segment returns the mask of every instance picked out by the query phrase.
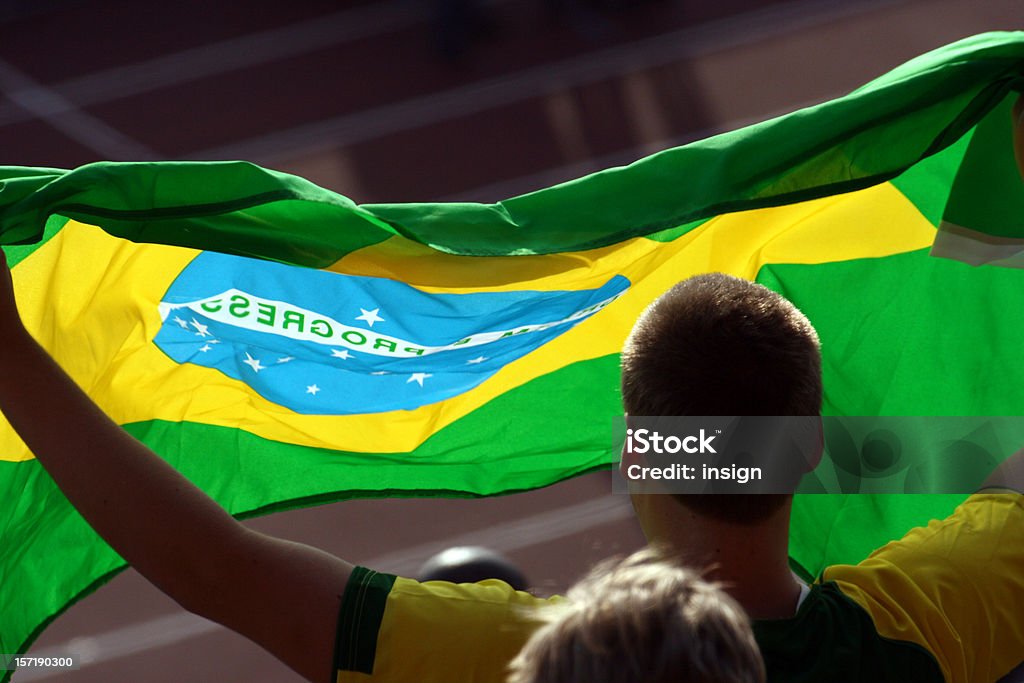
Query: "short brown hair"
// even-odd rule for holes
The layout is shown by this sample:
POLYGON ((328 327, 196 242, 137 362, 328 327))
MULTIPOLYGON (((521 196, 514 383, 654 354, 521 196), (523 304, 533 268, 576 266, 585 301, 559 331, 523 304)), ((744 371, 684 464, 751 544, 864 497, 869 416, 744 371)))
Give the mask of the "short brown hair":
POLYGON ((566 602, 542 609, 537 618, 547 623, 534 634, 511 665, 510 683, 761 683, 765 679, 764 666, 745 612, 727 594, 692 570, 663 561, 658 553, 647 549, 621 561, 613 561, 600 565, 569 591, 566 602))
MULTIPOLYGON (((745 415, 812 416, 820 414, 822 398, 821 360, 818 335, 806 317, 787 299, 761 285, 720 273, 698 275, 680 282, 650 305, 638 319, 622 352, 622 393, 626 413, 638 416, 720 416, 745 415)), ((709 515, 739 523, 755 521, 777 509, 789 496, 679 495, 682 504, 709 515)))

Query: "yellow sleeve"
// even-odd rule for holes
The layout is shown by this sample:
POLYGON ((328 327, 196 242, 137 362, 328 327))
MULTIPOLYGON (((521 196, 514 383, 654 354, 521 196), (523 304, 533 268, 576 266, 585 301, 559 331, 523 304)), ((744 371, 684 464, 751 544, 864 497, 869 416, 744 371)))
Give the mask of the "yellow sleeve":
POLYGON ((902 539, 882 547, 857 566, 834 566, 825 570, 822 580, 835 582, 841 590, 870 614, 881 637, 915 642, 934 654, 947 680, 974 683, 997 680, 1024 659, 1024 496, 1014 493, 986 493, 972 495, 950 517, 911 531, 902 539))
POLYGON ((359 568, 353 575, 356 585, 351 580, 344 596, 339 626, 336 666, 338 683, 403 682, 503 682, 507 666, 538 625, 528 617, 530 610, 551 602, 514 589, 502 581, 489 580, 473 584, 454 584, 440 581, 422 582, 372 572, 359 568))

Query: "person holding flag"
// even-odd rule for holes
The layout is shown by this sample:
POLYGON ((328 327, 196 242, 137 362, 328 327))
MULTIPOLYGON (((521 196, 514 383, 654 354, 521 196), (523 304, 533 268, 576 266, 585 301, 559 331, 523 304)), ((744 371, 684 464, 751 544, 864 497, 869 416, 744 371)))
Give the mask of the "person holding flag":
MULTIPOLYGON (((262 535, 241 525, 189 481, 107 417, 30 336, 19 317, 7 268, 0 282, 0 409, 84 518, 135 568, 182 606, 247 636, 310 680, 497 681, 536 626, 524 611, 545 602, 497 581, 475 584, 421 583, 360 568, 317 549, 262 535)), ((995 680, 1019 662, 1024 648, 1024 623, 1018 606, 1024 602, 1024 507, 1020 455, 996 470, 983 492, 970 497, 950 518, 913 531, 857 565, 828 567, 814 586, 805 586, 790 573, 787 558, 791 496, 636 496, 637 515, 650 540, 668 546, 679 562, 708 568, 751 617, 770 680, 995 680)), ((623 355, 623 394, 627 413, 638 415, 817 415, 821 405, 821 372, 817 336, 805 316, 784 298, 762 286, 729 276, 705 275, 686 280, 661 297, 640 318, 623 355)), ((1017 102, 1014 133, 1016 150, 1021 151, 1024 127, 1017 102)))

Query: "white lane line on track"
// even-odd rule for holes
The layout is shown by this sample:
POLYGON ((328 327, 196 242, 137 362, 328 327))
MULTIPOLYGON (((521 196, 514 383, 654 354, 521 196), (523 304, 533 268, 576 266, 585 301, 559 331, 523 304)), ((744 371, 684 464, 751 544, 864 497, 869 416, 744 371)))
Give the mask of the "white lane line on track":
MULTIPOLYGON (((427 3, 405 0, 392 0, 336 12, 280 27, 263 30, 229 39, 190 48, 142 61, 108 68, 50 85, 52 89, 78 108, 141 94, 243 69, 283 60, 326 48, 404 28, 429 19, 427 3)), ((24 113, 9 105, 0 104, 0 127, 28 119, 24 113)), ((502 0, 491 0, 490 4, 499 4, 502 0)))
POLYGON ((159 155, 153 150, 117 130, 98 118, 80 110, 63 96, 40 84, 5 61, 0 59, 0 91, 18 107, 32 114, 32 118, 43 120, 55 129, 105 158, 113 160, 143 160, 156 159, 159 155))
POLYGON ((197 160, 246 159, 265 164, 305 154, 325 151, 477 113, 524 100, 642 70, 680 62, 739 47, 769 38, 864 14, 907 1, 903 0, 868 0, 858 3, 816 0, 796 0, 790 3, 677 30, 625 44, 426 95, 366 109, 207 149, 190 152, 184 156, 197 160))

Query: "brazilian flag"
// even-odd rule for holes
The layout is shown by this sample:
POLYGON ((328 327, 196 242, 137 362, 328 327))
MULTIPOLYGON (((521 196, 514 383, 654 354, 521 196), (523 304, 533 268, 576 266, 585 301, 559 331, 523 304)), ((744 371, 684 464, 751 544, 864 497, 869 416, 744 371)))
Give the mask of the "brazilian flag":
MULTIPOLYGON (((1024 191, 1013 160, 1010 109, 1024 82, 1024 33, 980 35, 924 55, 839 99, 496 204, 358 204, 301 179, 245 163, 98 163, 73 170, 0 168, 0 232, 27 327, 108 414, 240 517, 359 496, 404 495, 485 496, 534 488, 612 465, 614 416, 622 414, 618 385, 620 347, 638 314, 665 289, 691 274, 719 270, 763 283, 794 301, 816 325, 822 341, 826 415, 1014 415, 1024 406, 1024 271, 992 265, 1015 265, 1024 249, 1024 191)), ((13 432, 3 424, 0 440, 0 652, 22 652, 54 616, 123 568, 124 562, 89 529, 13 432)), ((795 504, 791 556, 797 569, 812 576, 830 563, 859 561, 873 548, 952 508, 962 496, 807 495, 795 504)))

